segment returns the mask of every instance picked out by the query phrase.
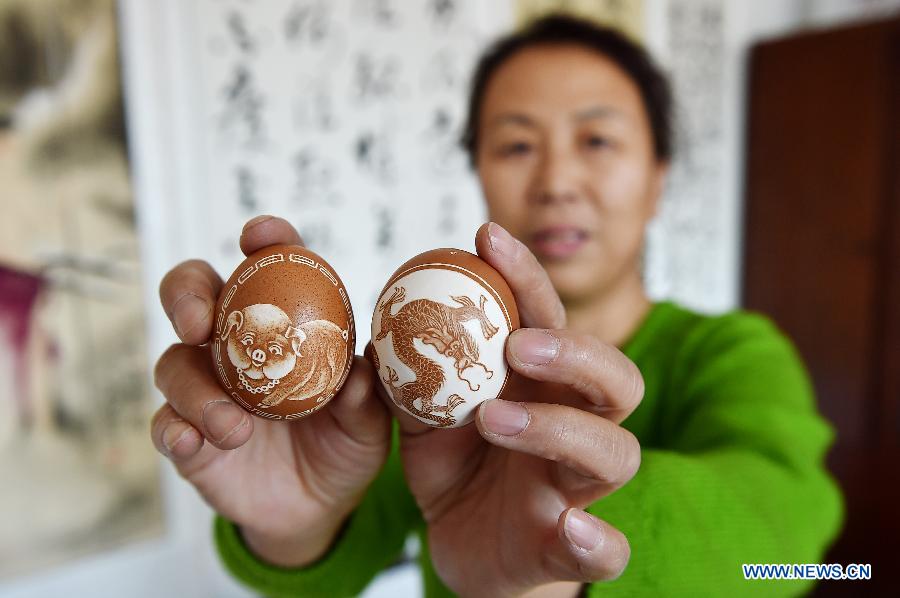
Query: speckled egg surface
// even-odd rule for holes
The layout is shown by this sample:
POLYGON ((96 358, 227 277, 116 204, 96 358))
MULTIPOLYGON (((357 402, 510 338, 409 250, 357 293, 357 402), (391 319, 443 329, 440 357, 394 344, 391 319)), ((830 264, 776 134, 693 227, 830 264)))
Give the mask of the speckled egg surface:
POLYGON ((213 363, 219 382, 232 399, 252 414, 269 419, 296 419, 310 414, 322 407, 340 390, 350 370, 356 345, 352 310, 344 285, 330 265, 315 253, 303 247, 290 245, 273 245, 260 250, 245 259, 226 282, 215 308, 214 335, 210 343, 213 363))
POLYGON ((405 263, 390 277, 379 297, 372 320, 372 357, 379 377, 387 393, 398 407, 425 423, 437 427, 460 427, 473 421, 476 408, 480 403, 499 396, 505 387, 509 374, 504 352, 506 340, 511 332, 519 327, 519 318, 513 294, 504 279, 495 269, 475 255, 459 249, 435 249, 419 255, 405 263))

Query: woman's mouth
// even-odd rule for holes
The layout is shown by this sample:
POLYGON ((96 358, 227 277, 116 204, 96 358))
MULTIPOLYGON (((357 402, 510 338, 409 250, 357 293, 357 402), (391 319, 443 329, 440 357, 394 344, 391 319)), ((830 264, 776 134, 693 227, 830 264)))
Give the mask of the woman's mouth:
POLYGON ((531 239, 534 252, 539 256, 549 258, 567 258, 577 253, 589 238, 588 232, 580 228, 569 226, 556 226, 543 229, 532 234, 531 239))

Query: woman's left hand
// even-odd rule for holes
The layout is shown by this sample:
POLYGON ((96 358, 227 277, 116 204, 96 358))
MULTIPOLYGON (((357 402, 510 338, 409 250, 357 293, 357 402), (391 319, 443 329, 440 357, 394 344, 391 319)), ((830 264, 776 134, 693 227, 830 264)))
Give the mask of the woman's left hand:
POLYGON ((429 552, 436 571, 446 585, 461 596, 577 595, 581 583, 618 578, 630 558, 629 542, 619 530, 581 510, 629 481, 640 466, 640 446, 633 434, 618 425, 638 406, 645 390, 639 369, 618 350, 590 335, 565 330, 565 311, 546 273, 529 250, 495 223, 480 228, 475 239, 478 254, 505 277, 515 295, 523 327, 511 335, 505 353, 513 371, 503 400, 491 400, 479 406, 475 425, 456 429, 432 429, 390 405, 401 424, 401 451, 407 482, 427 522, 429 552))

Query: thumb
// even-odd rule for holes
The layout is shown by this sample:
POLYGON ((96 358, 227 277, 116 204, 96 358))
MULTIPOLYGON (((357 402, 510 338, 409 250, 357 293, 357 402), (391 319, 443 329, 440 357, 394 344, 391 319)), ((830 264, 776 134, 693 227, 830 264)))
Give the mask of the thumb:
POLYGON ((384 446, 386 439, 386 432, 390 426, 389 413, 375 393, 375 387, 378 383, 369 361, 355 355, 351 370, 343 387, 327 406, 338 422, 342 431, 363 446, 384 446))
POLYGON ((569 508, 561 513, 557 522, 557 536, 547 550, 544 561, 548 583, 554 581, 574 581, 587 582, 612 580, 620 576, 630 559, 630 546, 623 533, 609 524, 578 508, 569 508))
POLYGON ((551 281, 547 272, 529 248, 498 224, 490 222, 481 226, 476 234, 475 244, 478 255, 498 271, 508 284, 514 296, 523 327, 559 329, 566 327, 566 312, 559 296, 551 281))

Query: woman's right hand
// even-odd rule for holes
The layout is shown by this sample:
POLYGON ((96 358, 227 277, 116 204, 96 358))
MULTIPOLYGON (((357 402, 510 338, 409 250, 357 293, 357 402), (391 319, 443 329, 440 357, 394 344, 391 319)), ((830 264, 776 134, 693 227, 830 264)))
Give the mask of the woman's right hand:
MULTIPOLYGON (((154 381, 167 400, 151 420, 151 437, 158 450, 172 461, 180 475, 193 485, 215 511, 238 525, 247 544, 260 558, 278 566, 304 566, 320 558, 329 548, 346 518, 355 508, 386 459, 390 444, 390 419, 388 411, 375 394, 372 368, 364 358, 356 357, 344 387, 324 408, 294 423, 255 418, 235 404, 220 387, 213 371, 207 343, 211 333, 214 307, 223 281, 206 262, 191 260, 178 265, 165 276, 160 285, 161 302, 182 342, 172 345, 157 361, 154 381)), ((258 217, 245 224, 239 244, 246 255, 273 244, 303 244, 293 226, 280 218, 258 217)))

